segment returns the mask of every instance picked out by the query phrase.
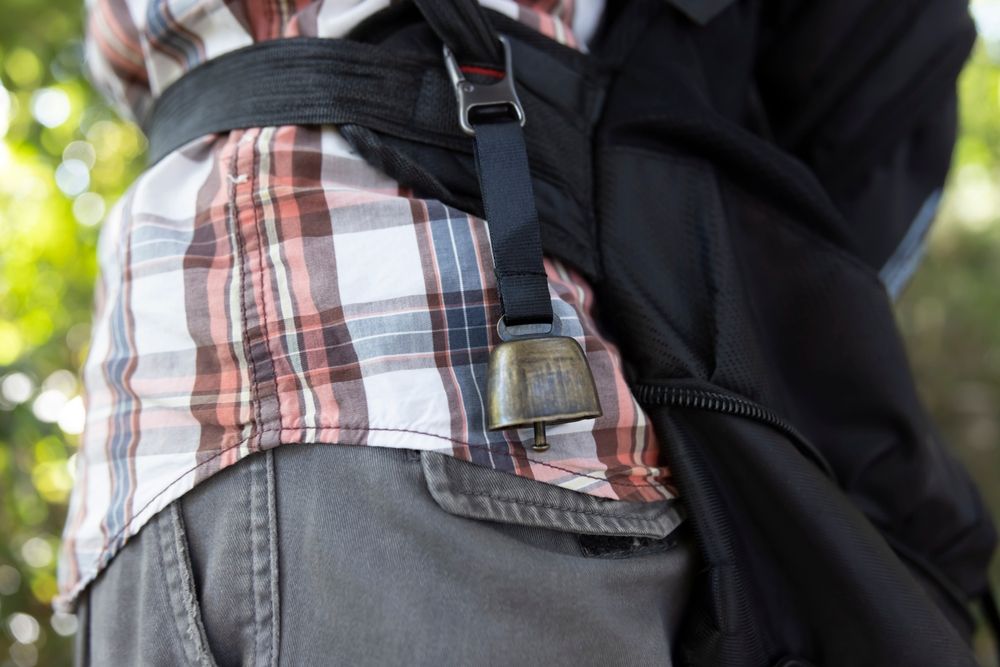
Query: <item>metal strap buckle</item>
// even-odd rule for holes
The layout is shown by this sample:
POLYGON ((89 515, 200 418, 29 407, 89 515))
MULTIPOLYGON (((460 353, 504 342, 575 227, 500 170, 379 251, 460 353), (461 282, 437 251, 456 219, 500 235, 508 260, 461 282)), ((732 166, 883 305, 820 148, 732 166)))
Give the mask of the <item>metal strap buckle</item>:
POLYGON ((475 129, 470 117, 470 112, 477 108, 506 106, 512 109, 521 126, 525 125, 525 115, 514 86, 512 59, 510 45, 506 37, 498 36, 504 50, 504 77, 495 82, 486 84, 476 83, 467 80, 453 53, 446 45, 443 50, 446 67, 455 91, 458 106, 460 126, 467 135, 475 135, 475 129))

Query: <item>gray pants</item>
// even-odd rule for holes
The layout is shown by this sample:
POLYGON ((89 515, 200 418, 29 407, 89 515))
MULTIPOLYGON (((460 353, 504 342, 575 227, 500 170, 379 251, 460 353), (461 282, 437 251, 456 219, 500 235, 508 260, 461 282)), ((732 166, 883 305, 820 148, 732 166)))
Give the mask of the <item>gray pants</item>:
POLYGON ((678 528, 681 516, 672 504, 607 501, 458 461, 438 454, 380 448, 297 444, 253 456, 206 481, 158 514, 116 557, 81 600, 77 658, 82 665, 247 665, 479 665, 483 664, 670 665, 673 640, 693 577, 692 549, 678 528))

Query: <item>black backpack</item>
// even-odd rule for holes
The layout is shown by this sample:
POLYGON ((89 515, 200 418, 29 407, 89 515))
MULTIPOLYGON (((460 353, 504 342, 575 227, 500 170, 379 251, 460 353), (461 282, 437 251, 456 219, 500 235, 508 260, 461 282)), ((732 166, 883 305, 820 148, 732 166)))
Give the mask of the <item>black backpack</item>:
POLYGON ((987 567, 995 546, 994 526, 967 474, 946 449, 917 397, 887 294, 902 282, 947 169, 956 131, 955 81, 975 37, 965 3, 957 0, 653 0, 610 2, 589 55, 564 47, 471 0, 419 1, 382 11, 344 40, 295 39, 259 44, 201 65, 164 92, 148 124, 153 159, 199 135, 252 125, 335 123, 357 152, 417 193, 483 216, 471 140, 459 129, 454 90, 440 53, 443 40, 464 64, 500 68, 497 34, 509 39, 544 250, 578 267, 597 289, 600 323, 621 348, 629 381, 650 417, 676 481, 703 561, 678 645, 677 665, 972 666, 970 601, 988 595, 987 567))

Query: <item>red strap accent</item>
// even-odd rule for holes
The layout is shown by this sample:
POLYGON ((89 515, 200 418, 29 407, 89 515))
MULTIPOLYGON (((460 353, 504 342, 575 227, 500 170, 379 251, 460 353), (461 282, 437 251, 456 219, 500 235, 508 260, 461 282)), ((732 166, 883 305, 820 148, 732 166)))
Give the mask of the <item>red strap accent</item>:
POLYGON ((504 78, 505 74, 502 70, 496 70, 496 69, 473 66, 461 66, 460 68, 463 73, 468 74, 475 74, 487 76, 498 79, 504 78))

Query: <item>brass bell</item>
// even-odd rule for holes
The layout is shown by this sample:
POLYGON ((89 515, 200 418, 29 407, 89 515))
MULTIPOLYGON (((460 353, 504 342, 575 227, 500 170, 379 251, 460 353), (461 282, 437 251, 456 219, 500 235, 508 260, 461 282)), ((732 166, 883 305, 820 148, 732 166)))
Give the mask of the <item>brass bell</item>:
POLYGON ((491 352, 488 370, 488 428, 492 430, 534 426, 534 451, 544 451, 550 448, 545 436, 545 424, 555 424, 597 417, 602 413, 592 373, 582 348, 573 338, 562 336, 535 336, 505 340, 491 352))

